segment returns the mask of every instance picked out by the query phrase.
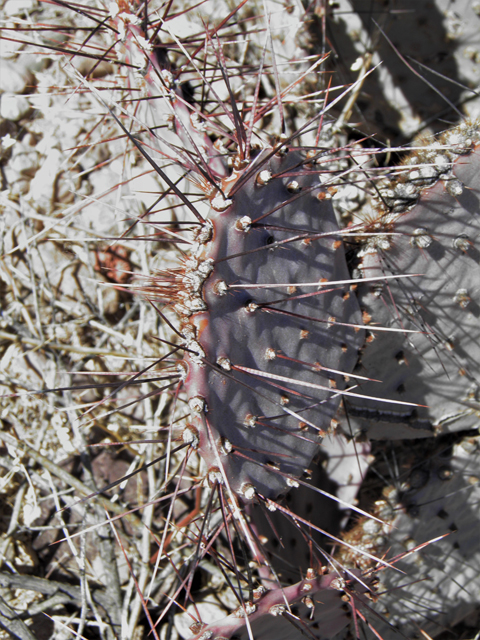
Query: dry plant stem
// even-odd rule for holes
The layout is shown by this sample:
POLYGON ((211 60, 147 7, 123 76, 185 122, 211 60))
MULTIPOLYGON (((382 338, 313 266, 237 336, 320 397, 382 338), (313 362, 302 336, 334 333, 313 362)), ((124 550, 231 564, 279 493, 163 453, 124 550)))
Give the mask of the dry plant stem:
MULTIPOLYGON (((41 231, 30 237, 5 253, 0 258, 0 260, 15 253, 18 251, 23 251, 28 248, 29 245, 34 244, 48 236, 50 232, 54 230, 58 226, 63 224, 67 228, 70 222, 88 203, 81 203, 80 205, 76 205, 65 211, 63 216, 61 219, 57 220, 41 231)), ((8 200, 8 206, 11 207, 12 203, 8 200)))
MULTIPOLYGON (((80 623, 77 633, 80 635, 85 624, 88 606, 92 609, 101 630, 103 623, 92 598, 92 589, 87 580, 85 568, 86 561, 85 552, 85 535, 80 535, 80 554, 75 546, 64 522, 59 498, 50 474, 47 471, 49 482, 57 511, 57 516, 60 520, 65 538, 73 556, 78 564, 81 583, 80 589, 82 597, 80 623)), ((97 528, 95 534, 99 539, 101 551, 100 557, 103 565, 103 572, 106 577, 107 591, 112 594, 112 605, 107 612, 113 626, 119 626, 121 617, 119 607, 121 600, 121 592, 115 554, 110 528, 106 526, 97 528)), ((96 524, 100 524, 104 520, 105 514, 99 504, 94 504, 94 508, 96 524)), ((108 629, 107 634, 109 638, 113 637, 108 629)))
MULTIPOLYGON (((27 455, 48 471, 84 496, 87 497, 92 495, 92 490, 86 485, 27 444, 26 442, 17 440, 16 438, 5 432, 0 433, 0 439, 14 448, 25 453, 27 455)), ((108 512, 112 512, 117 515, 126 517, 130 522, 136 526, 141 526, 141 522, 138 517, 134 513, 125 514, 125 509, 119 504, 111 501, 103 496, 99 495, 95 498, 108 512)))
POLYGON ((0 330, 0 339, 7 340, 13 342, 18 342, 33 346, 37 349, 48 348, 60 351, 81 354, 87 356, 93 355, 104 356, 109 356, 129 359, 131 356, 125 353, 101 349, 90 348, 58 343, 21 336, 0 330))
POLYGON ((10 608, 3 598, 0 595, 0 627, 6 630, 14 638, 18 638, 21 640, 37 640, 30 630, 27 626, 14 610, 10 608))
MULTIPOLYGON (((62 603, 80 604, 82 600, 82 591, 81 587, 72 585, 68 583, 26 575, 16 574, 8 574, 4 572, 0 572, 0 586, 3 588, 31 590, 42 594, 62 603)), ((92 600, 106 611, 110 610, 115 604, 111 596, 106 589, 92 588, 91 592, 92 600)), ((42 603, 44 609, 46 603, 42 603)))
POLYGON ((340 116, 335 123, 333 130, 336 133, 343 131, 344 127, 348 123, 361 91, 365 80, 369 73, 370 66, 372 61, 372 53, 365 53, 363 57, 361 68, 359 72, 358 78, 354 86, 354 89, 348 98, 347 102, 344 107, 340 116))
POLYGON ((18 526, 18 521, 24 496, 27 489, 27 482, 24 482, 19 488, 15 498, 14 506, 7 531, 5 535, 5 540, 0 551, 0 566, 5 560, 7 552, 12 540, 12 537, 18 526))
MULTIPOLYGON (((156 475, 155 470, 150 464, 147 471, 149 505, 144 508, 142 519, 143 524, 141 546, 141 568, 138 583, 140 591, 144 594, 147 581, 150 575, 150 555, 151 537, 150 532, 152 528, 154 509, 152 502, 156 493, 156 475)), ((127 637, 132 637, 136 628, 140 614, 142 610, 142 600, 137 592, 130 616, 127 632, 127 637)), ((146 420, 149 430, 153 430, 155 421, 152 409, 151 398, 147 397, 143 401, 146 411, 146 420)), ((152 463, 153 452, 151 448, 146 451, 145 464, 152 463)), ((139 337, 138 341, 139 349, 141 349, 141 340, 143 323, 141 323, 139 330, 139 337)), ((147 385, 143 385, 146 396, 148 391, 147 385)))

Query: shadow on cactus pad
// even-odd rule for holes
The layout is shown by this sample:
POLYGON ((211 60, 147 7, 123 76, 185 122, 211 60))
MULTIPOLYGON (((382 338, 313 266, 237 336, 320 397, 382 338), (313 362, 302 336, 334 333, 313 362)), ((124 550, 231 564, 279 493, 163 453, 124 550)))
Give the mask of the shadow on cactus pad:
POLYGON ((361 393, 371 396, 372 400, 347 398, 341 420, 346 431, 361 432, 374 439, 397 439, 423 437, 474 428, 479 424, 480 390, 480 264, 480 207, 478 191, 480 152, 478 146, 465 156, 465 146, 473 146, 472 138, 462 132, 477 134, 465 126, 452 131, 444 140, 444 144, 436 143, 413 157, 406 181, 390 194, 393 212, 384 213, 377 221, 378 235, 363 250, 362 270, 365 277, 412 274, 410 278, 360 285, 358 292, 364 319, 370 332, 356 371, 382 382, 369 382, 361 386, 361 393), (412 402, 419 406, 409 408, 392 405, 386 409, 375 398, 412 402), (408 199, 415 199, 419 185, 423 190, 417 203, 405 212, 397 212, 408 199), (453 147, 451 142, 463 138, 463 146, 453 147), (377 331, 376 327, 386 328, 391 331, 377 331), (426 182, 436 183, 424 189, 426 182))

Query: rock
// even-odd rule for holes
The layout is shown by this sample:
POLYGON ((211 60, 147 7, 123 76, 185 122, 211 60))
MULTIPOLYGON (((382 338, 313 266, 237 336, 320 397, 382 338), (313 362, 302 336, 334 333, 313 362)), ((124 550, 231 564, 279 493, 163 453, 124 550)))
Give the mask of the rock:
POLYGON ((29 102, 25 97, 13 94, 4 93, 0 98, 0 115, 1 117, 15 122, 26 116, 29 112, 31 107, 29 102))
POLYGON ((2 71, 0 75, 0 92, 7 92, 11 94, 21 94, 29 87, 33 86, 34 82, 33 76, 23 63, 16 61, 17 62, 5 59, 0 59, 0 66, 2 71))
POLYGON ((16 139, 17 129, 16 125, 12 122, 4 119, 0 119, 0 163, 5 162, 11 156, 12 148, 16 143, 16 139))
POLYGON ((37 5, 36 0, 7 0, 3 8, 4 13, 8 16, 22 16, 26 13, 33 11, 37 5))
POLYGON ((32 179, 39 167, 39 155, 34 149, 30 149, 27 145, 17 143, 13 148, 12 157, 8 164, 7 170, 18 174, 24 178, 32 179))
POLYGON ((62 153, 57 149, 51 149, 43 161, 41 167, 36 173, 31 182, 29 196, 36 202, 40 202, 44 200, 50 201, 53 196, 54 185, 59 171, 62 160, 62 153))

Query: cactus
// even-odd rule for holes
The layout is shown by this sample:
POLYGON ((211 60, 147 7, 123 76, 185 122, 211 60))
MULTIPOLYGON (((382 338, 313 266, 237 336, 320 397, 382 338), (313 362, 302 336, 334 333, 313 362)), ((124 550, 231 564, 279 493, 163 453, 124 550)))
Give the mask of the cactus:
MULTIPOLYGON (((38 105, 50 109, 47 83, 78 85, 66 102, 82 110, 83 123, 67 143, 53 150, 33 180, 29 180, 46 144, 33 151, 37 123, 19 120, 33 131, 5 152, 7 180, 12 180, 8 223, 17 233, 25 211, 37 206, 33 239, 22 226, 20 249, 14 237, 5 250, 6 278, 17 272, 32 288, 15 294, 0 337, 34 349, 26 355, 36 371, 46 370, 57 352, 76 354, 78 360, 59 365, 59 378, 46 384, 45 397, 63 396, 64 413, 35 396, 36 410, 49 418, 64 451, 81 461, 81 477, 63 467, 62 452, 49 457, 41 435, 35 448, 24 425, 32 418, 7 415, 3 441, 15 463, 8 480, 23 472, 28 483, 23 514, 24 526, 63 527, 61 546, 51 553, 47 530, 34 540, 39 557, 50 573, 66 548, 77 553, 81 587, 65 588, 62 604, 80 611, 73 633, 88 636, 92 624, 108 639, 150 633, 161 638, 199 638, 336 637, 363 629, 390 637, 372 609, 376 574, 389 575, 379 528, 392 535, 381 509, 362 521, 362 531, 345 533, 345 513, 367 514, 353 503, 371 454, 368 443, 348 443, 333 431, 339 418, 345 433, 364 432, 369 439, 415 437, 470 428, 475 422, 475 358, 463 335, 451 344, 450 327, 466 327, 475 336, 473 287, 448 288, 472 260, 476 235, 474 183, 477 124, 454 130, 415 154, 386 192, 381 176, 373 161, 385 149, 370 149, 346 139, 343 127, 352 110, 347 101, 364 87, 368 61, 353 88, 331 88, 318 72, 325 56, 306 60, 306 31, 297 8, 264 16, 244 3, 200 25, 195 13, 157 4, 120 2, 94 8, 75 5, 76 24, 34 27, 29 36, 42 38, 40 45, 73 55, 63 70, 54 63, 55 83, 38 61, 38 105), (77 190, 66 223, 79 225, 67 238, 81 264, 68 294, 79 301, 75 322, 89 316, 82 335, 72 330, 67 345, 53 315, 51 333, 34 297, 47 295, 39 266, 45 254, 62 262, 48 216, 60 215, 58 193, 70 193, 63 171, 79 166, 77 190), (412 343, 417 350, 403 361, 417 373, 415 388, 397 378, 400 350, 405 355, 412 343), (449 307, 450 319, 433 322, 418 310, 418 290, 429 297, 428 313, 449 307), (103 235, 94 252, 77 234, 89 232, 92 219, 103 235), (48 498, 53 476, 62 490, 52 488, 56 521, 40 507, 48 498), (111 193, 103 181, 109 163, 122 179, 111 193), (386 205, 365 216, 365 207, 377 189, 386 205), (403 318, 398 329, 391 321, 386 291, 403 318), (98 176, 102 197, 91 198, 85 184, 98 176), (131 424, 146 423, 156 438, 136 436, 131 424), (49 472, 43 478, 20 461, 24 455, 49 472), (364 204, 352 216, 348 202, 351 193, 364 204), (70 486, 89 501, 72 500, 63 490, 70 486), (144 361, 118 365, 118 358, 133 354, 144 361), (110 282, 111 303, 95 283, 110 282), (122 160, 104 156, 104 139, 122 160), (158 251, 157 269, 147 269, 152 250, 158 251), (91 346, 100 330, 106 337, 97 349, 91 346), (123 445, 121 455, 106 451, 111 444, 123 445), (21 312, 29 330, 12 321, 21 312), (312 515, 320 497, 329 506, 312 515), (125 326, 130 327, 125 343, 117 342, 125 326), (340 457, 339 472, 332 472, 334 454, 340 457), (89 453, 90 444, 103 446, 101 454, 89 453), (25 267, 18 255, 29 248, 25 267), (353 277, 348 267, 362 259, 353 277), (101 109, 100 119, 92 123, 93 110, 101 109), (456 390, 446 393, 448 375, 456 390), (341 106, 336 123, 328 118, 341 106), (131 286, 144 294, 132 299, 131 286), (143 205, 134 209, 133 193, 143 205), (100 504, 111 514, 106 522, 100 504)), ((0 576, 3 588, 28 584, 40 593, 50 593, 47 579, 21 580, 4 571, 0 576)), ((11 566, 24 575, 11 552, 19 515, 13 510, 4 548, 11 566)), ((405 623, 387 592, 384 602, 394 624, 405 623)), ((21 372, 17 381, 34 391, 42 385, 21 372)), ((61 265, 52 284, 58 294, 68 268, 61 265)), ((51 308, 65 310, 68 304, 50 291, 51 308)), ((71 568, 68 563, 54 575, 57 587, 71 568)), ((52 19, 44 3, 44 23, 52 19)))
POLYGON ((476 533, 478 525, 478 436, 466 436, 452 444, 452 436, 439 437, 432 446, 427 439, 416 449, 412 449, 409 442, 397 443, 387 449, 387 455, 376 463, 377 470, 387 482, 373 512, 384 520, 384 525, 363 520, 348 534, 347 539, 377 553, 387 548, 391 561, 399 571, 380 571, 377 575, 380 581, 377 587, 378 599, 375 608, 384 620, 377 619, 376 629, 384 640, 395 640, 402 637, 419 638, 427 634, 435 638, 447 629, 457 638, 456 626, 475 612, 478 603, 479 581, 479 545, 476 533), (433 539, 437 539, 434 544, 427 544, 433 539))
POLYGON ((251 499, 257 493, 269 499, 285 491, 290 483, 307 468, 334 416, 345 384, 343 378, 351 372, 363 338, 356 298, 351 293, 342 243, 330 201, 317 198, 323 195, 315 169, 306 169, 304 157, 292 151, 284 157, 266 148, 250 165, 225 180, 224 197, 216 194, 211 201, 212 211, 199 235, 207 228, 210 236, 193 247, 183 275, 185 302, 176 303, 183 319, 182 333, 186 338, 185 375, 184 384, 192 414, 192 420, 183 438, 198 440, 197 446, 209 469, 214 469, 235 493, 251 499), (312 290, 311 285, 322 281, 321 285, 312 290))
MULTIPOLYGON (((198 450, 207 464, 209 481, 225 484, 233 493, 251 500, 256 493, 268 498, 283 492, 307 468, 336 411, 345 385, 343 378, 350 374, 363 338, 356 299, 349 291, 349 277, 340 233, 326 189, 320 189, 319 177, 324 163, 316 164, 314 151, 309 163, 302 154, 289 152, 286 142, 259 152, 251 146, 249 127, 239 120, 235 101, 225 113, 236 126, 228 134, 234 144, 233 171, 226 178, 224 163, 208 137, 192 127, 193 116, 199 115, 185 104, 180 83, 174 83, 172 73, 159 65, 153 54, 148 54, 145 78, 155 119, 161 121, 155 90, 164 97, 159 107, 171 106, 175 134, 182 143, 154 133, 152 142, 165 156, 175 150, 177 165, 191 172, 210 203, 210 210, 205 217, 176 189, 165 171, 157 166, 157 171, 202 225, 194 233, 194 243, 182 267, 171 279, 153 281, 149 294, 169 303, 179 316, 185 356, 178 366, 192 416, 180 438, 198 450)), ((126 63, 141 57, 142 32, 124 12, 115 17, 115 23, 124 35, 126 63)), ((260 107, 249 116, 252 123, 259 117, 260 107)), ((230 82, 225 75, 225 91, 231 91, 230 82)), ((135 139, 134 143, 145 156, 144 150, 135 139)))
POLYGON ((426 437, 451 431, 470 429, 478 426, 478 358, 476 352, 478 286, 480 274, 476 258, 479 231, 478 212, 479 206, 475 188, 479 157, 477 148, 478 130, 476 125, 464 124, 448 133, 435 145, 413 154, 410 159, 408 178, 388 193, 391 211, 371 224, 379 232, 362 251, 361 271, 368 276, 411 274, 411 278, 380 284, 360 285, 358 295, 366 325, 373 329, 359 361, 359 369, 382 383, 369 382, 362 386, 362 394, 405 400, 419 405, 408 410, 393 406, 386 411, 374 400, 346 398, 345 430, 366 431, 369 438, 390 439, 426 437), (374 326, 398 328, 398 333, 375 333, 374 326), (409 202, 415 202, 423 185, 420 201, 403 212, 409 202))
MULTIPOLYGON (((120 546, 115 552, 98 511, 74 534, 67 530, 69 549, 75 549, 76 535, 89 538, 89 523, 98 533, 101 552, 88 548, 89 561, 96 563, 100 584, 120 602, 119 552, 124 548, 131 586, 138 585, 138 596, 126 591, 126 621, 115 604, 97 614, 108 621, 108 637, 129 637, 140 623, 167 632, 181 607, 194 602, 192 622, 202 626, 202 594, 197 595, 193 579, 213 565, 222 578, 218 591, 223 619, 232 607, 247 612, 251 593, 265 584, 269 590, 258 606, 259 625, 272 606, 286 603, 279 620, 295 620, 295 605, 305 583, 286 588, 273 569, 242 501, 282 512, 281 494, 299 483, 334 415, 363 338, 357 301, 351 292, 341 233, 334 216, 328 187, 339 170, 324 173, 336 152, 320 158, 315 144, 321 112, 308 117, 277 140, 261 130, 270 119, 272 133, 286 127, 283 101, 295 95, 297 78, 290 84, 274 70, 275 58, 267 49, 262 58, 266 70, 249 80, 250 67, 244 62, 236 79, 225 53, 232 28, 211 32, 206 54, 198 55, 196 39, 176 38, 175 18, 168 16, 160 38, 168 40, 169 55, 154 34, 160 23, 153 9, 145 25, 126 4, 98 10, 105 24, 79 45, 67 37, 60 48, 77 52, 72 62, 86 78, 73 74, 88 100, 104 109, 124 137, 117 145, 130 148, 120 172, 155 170, 160 209, 168 209, 163 217, 155 211, 155 199, 141 195, 145 210, 129 211, 131 222, 120 228, 118 210, 123 208, 122 192, 92 203, 76 224, 86 227, 97 214, 102 220, 105 239, 94 253, 92 275, 109 280, 135 323, 139 320, 129 296, 132 268, 142 260, 141 242, 185 248, 173 268, 163 261, 158 272, 135 281, 165 322, 153 338, 143 335, 137 344, 159 363, 152 376, 135 365, 118 368, 127 381, 111 385, 112 378, 85 380, 85 373, 70 375, 55 393, 86 393, 82 430, 72 421, 75 438, 68 451, 81 451, 85 470, 78 482, 40 452, 26 445, 25 454, 85 496, 109 485, 102 493, 115 492, 121 504, 99 497, 103 505, 118 515, 134 506, 133 496, 119 487, 133 474, 143 501, 156 500, 159 487, 162 494, 156 510, 147 505, 141 522, 135 513, 125 516, 142 551, 118 534, 120 546), (90 456, 87 444, 98 439, 97 426, 108 431, 110 415, 117 415, 112 440, 124 443, 137 457, 129 473, 120 457, 104 452, 90 456), (160 441, 140 442, 124 429, 125 422, 146 419, 160 441), (107 92, 110 65, 118 67, 121 91, 107 92), (145 599, 149 589, 162 604, 156 619, 148 623, 151 607, 145 599), (201 83, 196 102, 189 98, 187 81, 201 83), (108 207, 112 209, 116 230, 109 231, 108 207), (152 225, 156 234, 146 237, 142 227, 152 225), (300 136, 312 142, 312 150, 301 146, 300 136), (148 482, 149 496, 141 494, 142 483, 148 482), (245 107, 236 106, 245 92, 245 107), (317 178, 325 173, 325 185, 317 178)), ((338 566, 320 579, 305 607, 320 611, 309 623, 331 634, 349 623, 340 595, 328 586, 344 574, 338 566), (317 600, 317 589, 336 604, 329 621, 317 600)), ((76 137, 68 146, 96 142, 81 156, 71 154, 82 170, 106 162, 101 153, 103 138, 114 137, 109 124, 99 123, 76 137)), ((26 202, 34 199, 47 209, 46 176, 22 187, 26 202)), ((72 289, 74 297, 86 297, 88 309, 96 311, 92 289, 72 289)), ((49 165, 53 174, 67 159, 63 149, 57 149, 49 165)), ((78 27, 97 22, 97 13, 80 11, 78 27)), ((311 550, 312 566, 318 571, 326 561, 320 550, 311 550)), ((68 428, 56 418, 55 425, 66 446, 68 428)), ((90 326, 109 326, 101 310, 90 326)), ((45 564, 45 536, 35 544, 45 564)), ((237 628, 249 629, 249 616, 237 619, 237 628)), ((22 445, 7 432, 4 441, 14 448, 22 445)), ((75 517, 84 507, 65 500, 75 517)), ((229 623, 218 623, 215 633, 228 633, 229 623)), ((81 359, 67 370, 89 369, 81 359)), ((75 628, 82 635, 89 613, 75 628)), ((297 528, 309 531, 308 520, 297 528)), ((295 68, 310 69, 301 60, 295 68)), ((123 355, 117 349, 104 357, 123 355)), ((84 351, 86 357, 104 356, 84 351)))
POLYGON ((267 591, 261 588, 254 594, 252 601, 239 608, 229 616, 212 624, 202 626, 190 640, 200 640, 206 638, 231 638, 235 633, 235 637, 248 638, 245 612, 248 613, 250 632, 255 638, 263 638, 273 633, 280 638, 300 638, 309 633, 315 634, 318 628, 323 638, 333 638, 349 625, 349 617, 345 602, 351 602, 355 608, 355 596, 365 591, 359 584, 334 574, 317 576, 312 569, 308 569, 305 579, 298 583, 287 587, 274 589, 267 591), (294 614, 291 607, 296 609, 294 614))

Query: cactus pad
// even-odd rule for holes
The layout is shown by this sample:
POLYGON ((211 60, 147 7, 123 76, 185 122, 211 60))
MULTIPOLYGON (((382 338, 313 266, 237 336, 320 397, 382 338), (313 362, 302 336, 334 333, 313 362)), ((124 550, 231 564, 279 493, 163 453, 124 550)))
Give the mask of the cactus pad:
POLYGON ((467 438, 450 448, 447 443, 439 441, 435 454, 429 449, 424 456, 415 455, 410 448, 406 458, 401 456, 398 464, 409 469, 408 481, 401 484, 402 494, 396 493, 400 504, 394 505, 396 516, 391 522, 391 532, 386 543, 389 558, 400 557, 395 566, 403 572, 387 571, 379 574, 382 583, 378 590, 383 593, 376 608, 392 625, 378 623, 377 629, 384 640, 424 637, 419 629, 433 638, 447 628, 451 630, 477 608, 480 589, 480 543, 478 534, 480 490, 478 475, 480 456, 479 437, 467 438), (434 543, 403 557, 408 551, 435 539, 434 543))
POLYGON ((183 437, 188 441, 198 441, 198 448, 211 472, 211 480, 226 481, 237 494, 250 498, 257 492, 269 498, 287 490, 290 478, 301 475, 315 453, 336 411, 345 385, 344 376, 351 372, 363 339, 358 304, 348 284, 327 284, 349 279, 341 237, 330 202, 322 191, 315 168, 307 168, 301 153, 276 154, 270 149, 262 152, 253 163, 224 180, 224 196, 213 196, 211 214, 186 265, 184 297, 176 309, 183 318, 183 332, 186 342, 184 385, 189 399, 192 419, 183 437), (318 283, 322 286, 303 287, 301 283, 318 283))
MULTIPOLYGON (((480 352, 479 337, 480 268, 479 264, 480 210, 478 195, 478 172, 480 165, 479 147, 467 155, 448 154, 441 149, 427 154, 428 165, 411 171, 412 182, 399 185, 393 202, 394 212, 383 217, 381 223, 384 235, 379 234, 364 252, 362 268, 365 277, 412 274, 412 277, 380 283, 366 283, 359 287, 359 299, 364 318, 371 329, 358 372, 380 381, 362 385, 361 393, 372 396, 371 400, 347 398, 348 424, 344 415, 345 429, 366 432, 369 438, 400 438, 425 437, 439 433, 473 428, 479 425, 480 352), (394 213, 401 206, 401 195, 407 202, 409 189, 415 196, 415 180, 422 180, 422 173, 429 172, 434 176, 437 170, 442 178, 422 193, 419 202, 405 213, 394 213), (385 410, 375 397, 417 403, 416 407, 390 406, 385 410), (397 331, 376 331, 375 326, 397 331)), ((452 140, 462 137, 458 129, 449 134, 452 140)))
POLYGON ((304 637, 319 637, 327 639, 333 638, 350 626, 350 608, 345 601, 356 601, 356 595, 365 591, 365 587, 355 580, 349 580, 335 574, 317 576, 310 568, 305 579, 287 587, 268 590, 261 588, 255 591, 253 600, 240 607, 232 614, 211 624, 195 625, 200 630, 187 640, 226 640, 233 636, 242 640, 246 640, 253 637, 257 640, 266 640, 274 637, 279 640, 300 640, 304 637))

